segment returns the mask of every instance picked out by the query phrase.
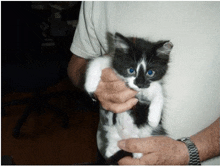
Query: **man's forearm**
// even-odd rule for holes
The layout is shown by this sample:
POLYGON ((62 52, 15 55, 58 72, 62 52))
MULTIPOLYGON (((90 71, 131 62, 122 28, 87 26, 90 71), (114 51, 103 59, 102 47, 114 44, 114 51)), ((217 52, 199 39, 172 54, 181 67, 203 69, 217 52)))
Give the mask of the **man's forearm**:
POLYGON ((220 137, 220 118, 218 118, 215 122, 208 127, 203 130, 195 135, 191 136, 191 140, 194 142, 198 149, 201 162, 206 160, 220 155, 220 149, 219 145, 220 137))
POLYGON ((77 56, 73 54, 73 56, 72 56, 70 61, 68 65, 67 72, 70 79, 75 86, 81 89, 83 89, 85 80, 85 76, 86 68, 88 62, 89 61, 85 59, 77 56))

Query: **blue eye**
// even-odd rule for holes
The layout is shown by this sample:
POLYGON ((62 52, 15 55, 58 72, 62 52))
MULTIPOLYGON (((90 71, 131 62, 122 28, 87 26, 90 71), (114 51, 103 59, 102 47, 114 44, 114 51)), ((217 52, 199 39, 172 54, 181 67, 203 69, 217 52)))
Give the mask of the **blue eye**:
POLYGON ((156 73, 152 70, 148 70, 147 75, 151 76, 151 77, 156 73))
POLYGON ((134 69, 130 68, 129 71, 131 73, 135 72, 134 71, 134 69))
POLYGON ((135 70, 132 68, 128 68, 127 70, 128 74, 132 75, 135 74, 135 70))

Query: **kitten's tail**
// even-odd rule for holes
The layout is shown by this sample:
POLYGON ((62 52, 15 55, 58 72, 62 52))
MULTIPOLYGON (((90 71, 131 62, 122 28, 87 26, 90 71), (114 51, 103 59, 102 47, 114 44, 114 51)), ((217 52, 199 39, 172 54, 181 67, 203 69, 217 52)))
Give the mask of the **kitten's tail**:
POLYGON ((105 164, 108 165, 118 165, 118 161, 123 158, 127 156, 131 156, 132 158, 132 153, 124 151, 125 150, 121 150, 119 151, 108 159, 106 160, 105 164))

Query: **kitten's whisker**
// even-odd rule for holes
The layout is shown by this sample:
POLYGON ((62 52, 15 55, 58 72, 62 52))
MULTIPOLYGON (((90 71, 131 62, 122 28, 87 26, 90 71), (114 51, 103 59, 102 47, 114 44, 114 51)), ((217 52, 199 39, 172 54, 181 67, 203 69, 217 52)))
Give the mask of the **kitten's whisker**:
POLYGON ((153 57, 153 54, 152 54, 150 59, 148 63, 150 64, 153 57))

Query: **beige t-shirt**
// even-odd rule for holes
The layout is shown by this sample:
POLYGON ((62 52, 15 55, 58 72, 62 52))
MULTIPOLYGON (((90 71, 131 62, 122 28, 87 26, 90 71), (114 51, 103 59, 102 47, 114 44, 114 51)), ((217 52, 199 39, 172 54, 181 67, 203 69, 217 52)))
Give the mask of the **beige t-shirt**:
MULTIPOLYGON (((81 8, 79 21, 71 48, 72 53, 87 59, 94 58, 109 52, 109 39, 106 32, 113 34, 117 31, 125 36, 141 37, 152 41, 163 40, 170 40, 174 45, 171 55, 171 60, 167 75, 164 79, 165 83, 164 85, 166 93, 166 106, 164 112, 164 127, 167 129, 169 136, 175 139, 190 136, 198 132, 213 123, 220 115, 220 2, 128 2, 83 2, 81 8)), ((220 164, 220 157, 204 162, 204 164, 220 164)))

